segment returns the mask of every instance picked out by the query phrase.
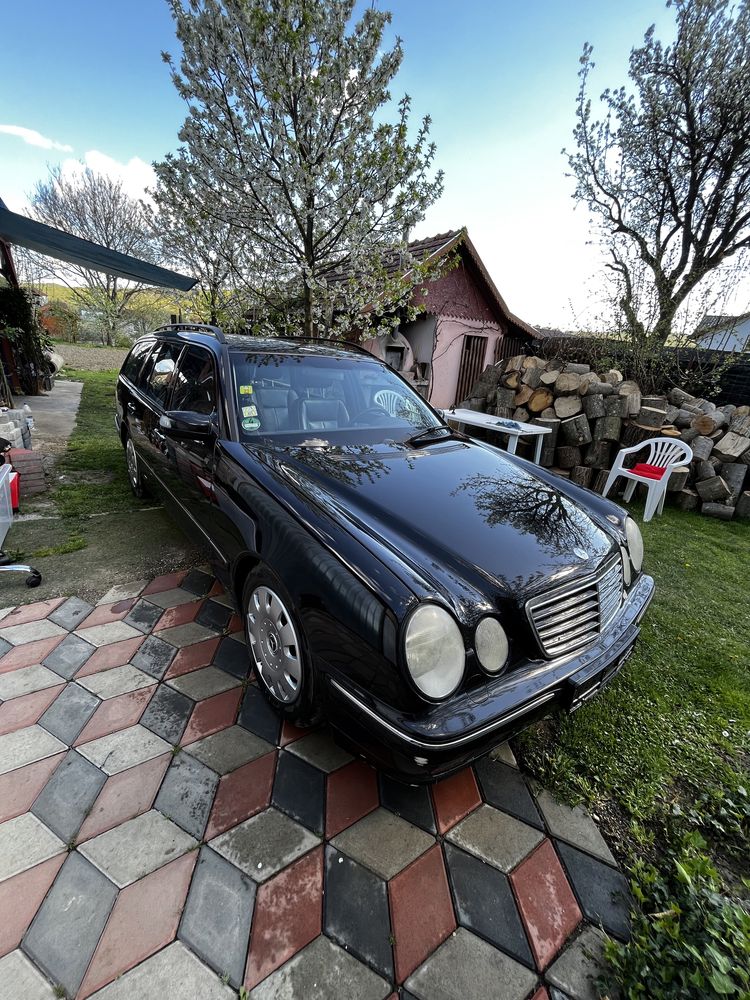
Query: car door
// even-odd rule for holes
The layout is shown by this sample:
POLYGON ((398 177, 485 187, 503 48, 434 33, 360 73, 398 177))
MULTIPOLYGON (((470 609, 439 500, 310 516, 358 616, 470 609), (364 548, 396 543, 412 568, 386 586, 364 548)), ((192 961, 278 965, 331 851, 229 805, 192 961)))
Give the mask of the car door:
POLYGON ((166 486, 168 466, 168 444, 159 423, 166 407, 177 362, 182 349, 182 344, 171 342, 160 342, 154 349, 144 365, 139 378, 140 411, 133 422, 137 427, 132 436, 140 459, 145 466, 150 478, 162 489, 166 486))

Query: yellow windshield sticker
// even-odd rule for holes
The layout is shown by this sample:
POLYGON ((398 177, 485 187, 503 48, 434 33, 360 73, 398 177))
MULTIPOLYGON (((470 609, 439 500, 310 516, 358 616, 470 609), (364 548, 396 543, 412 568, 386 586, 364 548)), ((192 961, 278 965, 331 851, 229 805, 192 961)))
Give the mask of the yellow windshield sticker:
POLYGON ((239 385, 239 393, 242 395, 248 395, 253 393, 253 385, 239 385))

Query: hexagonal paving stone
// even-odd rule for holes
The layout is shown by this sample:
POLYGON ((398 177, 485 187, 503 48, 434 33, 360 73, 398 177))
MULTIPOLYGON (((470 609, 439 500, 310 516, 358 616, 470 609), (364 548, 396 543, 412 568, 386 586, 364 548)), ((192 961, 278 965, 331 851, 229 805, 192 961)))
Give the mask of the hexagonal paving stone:
POLYGON ((547 980, 554 985, 559 987, 574 1000, 599 1000, 600 992, 596 985, 597 978, 606 971, 606 963, 604 953, 604 936, 600 930, 588 925, 573 943, 568 946, 547 971, 547 980))
POLYGON ((66 745, 38 725, 34 725, 0 736, 0 775, 4 774, 27 764, 43 759, 66 749, 66 745))
POLYGON ((30 813, 25 813, 0 825, 0 882, 12 877, 62 852, 65 848, 64 842, 36 817, 30 813))
POLYGON ((77 749, 82 755, 102 769, 106 774, 111 775, 153 758, 172 749, 168 743, 142 726, 137 725, 80 745, 77 749))
POLYGON ((73 633, 98 648, 116 642, 137 637, 141 639, 141 633, 121 620, 117 620, 109 623, 80 629, 73 633))
POLYGON ((130 664, 126 664, 121 666, 80 678, 78 683, 101 699, 109 699, 142 688, 154 685, 156 680, 130 664))
POLYGON ((464 849, 507 874, 542 841, 543 836, 541 832, 505 813, 484 804, 468 816, 448 833, 448 839, 464 849))
POLYGON ((263 882, 318 844, 320 839, 273 807, 269 808, 217 837, 209 843, 212 848, 258 882, 263 882))
POLYGON ((32 813, 67 844, 72 841, 93 805, 107 778, 96 766, 71 749, 54 773, 32 806, 32 813))
POLYGON ((380 808, 365 817, 332 840, 332 844, 339 850, 372 870, 383 878, 390 879, 427 850, 435 843, 434 838, 384 809, 380 808))
POLYGON ((329 729, 319 729, 305 736, 289 745, 288 750, 328 774, 354 759, 349 753, 336 744, 329 729))
POLYGON ((0 701, 11 700, 36 691, 60 685, 61 679, 58 674, 41 665, 35 664, 4 674, 0 674, 0 701))
POLYGON ((171 678, 167 681, 168 685, 195 701, 199 701, 223 692, 240 686, 240 681, 213 667, 208 667, 197 670, 171 678))
POLYGON ((172 997, 188 1000, 236 1000, 236 993, 227 985, 178 940, 94 994, 95 1000, 151 1000, 172 997))
POLYGON ((605 841, 588 812, 580 805, 572 808, 559 801, 548 791, 542 790, 537 793, 537 801, 546 822, 553 836, 568 842, 614 866, 616 862, 605 841))
POLYGON ((348 951, 372 967, 389 980, 393 979, 393 961, 391 939, 391 929, 386 882, 361 865, 329 846, 326 851, 325 933, 348 951))
POLYGON ((184 751, 193 756, 221 775, 225 774, 252 760, 264 755, 273 749, 269 744, 240 727, 235 725, 190 744, 184 751))
POLYGON ((72 679, 80 668, 85 664, 94 653, 96 647, 76 635, 69 635, 44 659, 44 665, 67 680, 72 679))
POLYGON ((16 646, 40 640, 65 635, 65 629, 51 621, 43 618, 39 620, 11 626, 0 628, 0 638, 16 646))

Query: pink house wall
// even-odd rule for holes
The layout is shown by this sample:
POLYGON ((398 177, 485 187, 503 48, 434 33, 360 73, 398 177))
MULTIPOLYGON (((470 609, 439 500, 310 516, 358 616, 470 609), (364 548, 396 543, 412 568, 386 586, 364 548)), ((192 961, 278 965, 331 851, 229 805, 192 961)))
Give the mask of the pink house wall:
POLYGON ((494 362, 496 344, 503 331, 496 322, 442 316, 438 318, 432 369, 432 383, 429 400, 435 407, 446 408, 460 401, 455 398, 465 335, 488 337, 483 368, 494 362))

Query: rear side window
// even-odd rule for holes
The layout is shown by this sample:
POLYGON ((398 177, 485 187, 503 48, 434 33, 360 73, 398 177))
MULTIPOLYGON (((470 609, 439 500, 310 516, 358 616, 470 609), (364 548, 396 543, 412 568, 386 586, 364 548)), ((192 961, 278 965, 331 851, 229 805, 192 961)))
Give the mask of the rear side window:
POLYGON ((138 384, 138 377, 146 357, 154 344, 153 340, 141 341, 133 346, 122 367, 121 374, 126 377, 134 384, 138 384))
POLYGON ((214 361, 210 352, 198 347, 189 347, 183 354, 174 377, 174 385, 170 409, 175 410, 189 411, 205 414, 211 414, 217 409, 216 378, 214 361))
POLYGON ((144 367, 140 380, 142 391, 152 400, 161 406, 165 406, 177 361, 183 345, 168 343, 162 343, 153 351, 144 367))

